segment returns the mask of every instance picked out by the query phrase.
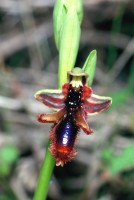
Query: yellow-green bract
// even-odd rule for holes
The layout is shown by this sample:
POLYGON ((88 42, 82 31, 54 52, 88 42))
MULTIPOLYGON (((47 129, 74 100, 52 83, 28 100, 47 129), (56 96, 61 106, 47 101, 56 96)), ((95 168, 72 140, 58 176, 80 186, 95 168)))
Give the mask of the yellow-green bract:
MULTIPOLYGON (((67 71, 71 71, 75 64, 76 58, 78 51, 80 36, 80 26, 77 13, 76 12, 76 8, 73 6, 67 13, 65 20, 65 22, 62 30, 60 43, 59 60, 59 72, 60 74, 59 79, 59 83, 64 82, 66 82, 67 78, 65 75, 66 73, 67 75, 67 71), (61 81, 62 78, 65 77, 65 79, 61 81)), ((61 86, 60 83, 59 85, 61 86)))
POLYGON ((64 18, 66 17, 67 13, 72 6, 76 7, 76 11, 78 16, 79 22, 81 24, 83 17, 83 11, 82 0, 73 0, 75 1, 69 0, 56 0, 56 1, 53 14, 53 22, 54 32, 55 42, 58 50, 59 48, 59 44, 61 36, 62 28, 63 25, 64 27, 65 20, 64 18))
POLYGON ((90 85, 91 87, 93 80, 94 76, 96 67, 97 55, 97 54, 96 50, 95 50, 91 51, 91 52, 87 58, 82 69, 83 69, 83 71, 87 73, 89 76, 89 81, 88 85, 90 85))

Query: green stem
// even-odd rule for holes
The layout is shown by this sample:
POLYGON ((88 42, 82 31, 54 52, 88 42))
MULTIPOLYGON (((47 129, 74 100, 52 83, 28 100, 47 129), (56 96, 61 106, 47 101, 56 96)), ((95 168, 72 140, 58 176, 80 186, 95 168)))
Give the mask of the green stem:
MULTIPOLYGON (((47 197, 49 186, 50 180, 52 175, 53 169, 55 165, 55 160, 48 149, 47 147, 47 149, 44 161, 43 160, 42 166, 41 168, 39 177, 36 190, 35 193, 34 199, 32 200, 45 200, 47 197)), ((50 144, 51 143, 48 143, 48 148, 50 144)))

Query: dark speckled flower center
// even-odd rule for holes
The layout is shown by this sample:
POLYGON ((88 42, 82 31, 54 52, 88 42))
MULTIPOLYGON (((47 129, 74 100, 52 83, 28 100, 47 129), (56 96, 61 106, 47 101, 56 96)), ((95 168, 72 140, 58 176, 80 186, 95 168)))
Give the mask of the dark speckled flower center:
POLYGON ((74 88, 70 85, 68 92, 68 94, 67 98, 65 102, 66 108, 67 106, 68 111, 73 110, 73 111, 77 109, 81 104, 81 99, 82 91, 82 87, 80 87, 76 89, 74 88))

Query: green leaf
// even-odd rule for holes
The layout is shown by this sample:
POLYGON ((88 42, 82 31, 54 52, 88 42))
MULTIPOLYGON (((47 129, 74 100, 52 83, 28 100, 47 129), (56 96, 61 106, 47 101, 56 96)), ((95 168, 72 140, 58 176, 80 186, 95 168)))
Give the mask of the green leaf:
POLYGON ((105 160, 105 163, 109 163, 111 161, 112 157, 112 152, 110 148, 108 147, 104 148, 103 147, 101 154, 103 160, 105 160))
POLYGON ((0 163, 0 177, 4 177, 9 175, 10 174, 11 166, 11 164, 10 166, 8 162, 5 162, 1 160, 0 163))
POLYGON ((3 195, 5 194, 1 195, 0 196, 0 200, 12 200, 10 199, 12 198, 7 195, 3 195))
POLYGON ((77 12, 80 24, 82 23, 83 17, 83 1, 81 0, 77 0, 77 12))
POLYGON ((117 156, 113 156, 111 162, 110 167, 109 169, 112 175, 116 175, 118 173, 131 167, 134 167, 134 145, 130 145, 128 146, 117 156))
POLYGON ((71 8, 73 6, 77 7, 76 8, 77 13, 79 21, 80 25, 81 24, 83 17, 83 1, 81 0, 72 0, 74 1, 70 0, 66 0, 65 3, 65 7, 66 5, 67 10, 71 8))
POLYGON ((1 148, 0 151, 0 175, 5 176, 9 175, 11 169, 11 165, 18 157, 18 151, 16 147, 12 146, 5 146, 1 148))
POLYGON ((61 37, 60 37, 62 33, 62 27, 64 26, 65 20, 67 13, 70 9, 72 7, 76 7, 76 11, 78 16, 79 22, 79 24, 81 24, 83 17, 83 9, 82 0, 76 0, 78 1, 74 0, 73 1, 68 0, 64 1, 65 0, 56 0, 56 1, 53 14, 53 21, 54 35, 55 41, 57 48, 58 49, 59 49, 59 45, 61 37))
POLYGON ((60 36, 60 32, 62 25, 64 21, 65 15, 66 17, 66 12, 67 12, 64 4, 64 0, 56 0, 55 7, 54 5, 53 18, 53 22, 54 36, 57 49, 59 49, 59 41, 60 37, 58 36, 60 36))
POLYGON ((82 69, 85 71, 83 72, 86 72, 89 76, 89 84, 91 87, 93 80, 94 76, 96 67, 97 56, 97 52, 98 51, 95 50, 91 51, 91 52, 86 60, 82 69))
POLYGON ((18 151, 16 147, 14 146, 3 146, 5 147, 1 148, 0 153, 0 158, 4 161, 2 162, 6 162, 10 164, 15 161, 18 157, 18 151))
POLYGON ((63 27, 62 27, 60 44, 59 53, 59 74, 58 78, 59 82, 59 87, 61 87, 63 83, 65 83, 67 80, 67 71, 71 71, 74 66, 75 63, 78 50, 80 37, 80 25, 78 17, 75 6, 72 6, 68 11, 65 19, 63 27))

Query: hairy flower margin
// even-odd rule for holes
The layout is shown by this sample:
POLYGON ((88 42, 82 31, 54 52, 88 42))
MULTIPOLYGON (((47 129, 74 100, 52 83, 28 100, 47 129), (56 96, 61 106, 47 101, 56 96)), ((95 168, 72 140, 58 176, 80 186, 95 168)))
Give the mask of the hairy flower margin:
POLYGON ((98 113, 108 109, 112 102, 112 99, 109 97, 100 96, 93 94, 92 88, 87 86, 88 79, 88 75, 82 71, 83 70, 79 68, 75 68, 70 72, 68 72, 68 83, 63 84, 62 90, 43 89, 35 93, 35 97, 36 99, 52 109, 57 110, 53 113, 49 114, 40 114, 38 117, 38 121, 42 123, 54 123, 50 132, 50 138, 51 144, 49 149, 53 156, 55 157, 57 166, 61 165, 62 166, 67 162, 71 160, 76 154, 76 150, 74 148, 74 144, 76 143, 76 139, 79 131, 81 128, 87 135, 92 133, 93 131, 88 125, 87 121, 87 117, 98 113))

